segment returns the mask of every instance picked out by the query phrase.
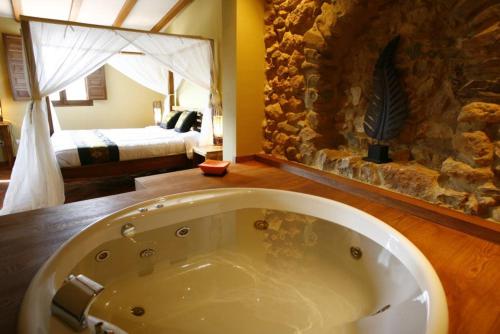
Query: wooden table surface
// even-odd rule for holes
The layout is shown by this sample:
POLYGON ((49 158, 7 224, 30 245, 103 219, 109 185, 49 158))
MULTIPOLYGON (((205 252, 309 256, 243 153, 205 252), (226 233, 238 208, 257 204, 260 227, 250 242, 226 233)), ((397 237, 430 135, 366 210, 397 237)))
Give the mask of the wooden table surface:
POLYGON ((258 162, 252 161, 233 165, 225 177, 204 177, 195 169, 137 179, 138 191, 96 199, 73 203, 56 207, 0 217, 0 322, 0 333, 15 333, 16 317, 24 293, 32 277, 49 256, 65 241, 86 226, 111 213, 125 207, 150 198, 192 190, 226 187, 263 187, 290 190, 321 196, 339 201, 361 209, 391 225, 413 242, 428 258, 438 273, 446 292, 450 315, 450 333, 500 333, 500 245, 435 223, 404 211, 333 188, 258 162))

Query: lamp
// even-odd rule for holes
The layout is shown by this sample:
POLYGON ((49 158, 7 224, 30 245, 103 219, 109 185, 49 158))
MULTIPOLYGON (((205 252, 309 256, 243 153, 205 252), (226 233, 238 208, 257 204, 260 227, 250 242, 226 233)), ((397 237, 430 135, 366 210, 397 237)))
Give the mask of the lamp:
POLYGON ((217 145, 222 145, 223 141, 223 116, 221 115, 214 115, 213 118, 213 124, 214 144, 217 145))
POLYGON ((153 105, 154 121, 156 125, 159 125, 161 123, 162 117, 162 105, 161 101, 153 101, 153 105))

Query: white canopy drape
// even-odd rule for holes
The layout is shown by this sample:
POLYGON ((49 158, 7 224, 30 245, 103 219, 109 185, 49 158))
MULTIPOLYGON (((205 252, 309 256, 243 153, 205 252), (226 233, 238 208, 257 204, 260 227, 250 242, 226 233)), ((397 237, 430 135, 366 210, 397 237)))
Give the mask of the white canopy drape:
MULTIPOLYGON (((174 73, 177 73, 187 80, 207 90, 207 94, 218 95, 216 78, 213 74, 214 64, 211 42, 207 40, 193 39, 188 39, 181 37, 162 35, 148 34, 126 31, 119 31, 119 34, 130 41, 133 45, 162 64, 174 73)), ((211 121, 214 107, 213 103, 203 111, 203 116, 200 134, 200 145, 209 145, 213 144, 213 125, 211 121)), ((221 101, 217 97, 211 101, 221 101)))
POLYGON ((168 69, 150 56, 145 55, 116 54, 109 59, 107 63, 131 79, 145 87, 163 95, 167 95, 168 91, 168 69))
POLYGON ((169 89, 169 70, 153 58, 144 54, 116 54, 109 59, 107 63, 126 76, 145 87, 165 96, 164 101, 165 110, 170 110, 168 93, 169 89))
MULTIPOLYGON (((212 100, 221 101, 217 93, 211 45, 210 41, 201 39, 146 33, 101 27, 32 20, 22 22, 31 91, 33 100, 26 112, 22 125, 20 143, 14 167, 1 214, 5 214, 61 204, 64 202, 64 186, 62 176, 50 140, 48 125, 47 106, 43 98, 66 87, 75 81, 90 74, 127 46, 131 44, 147 54, 140 62, 148 61, 151 66, 146 68, 154 72, 152 62, 156 61, 163 70, 168 69, 210 91, 212 95, 212 100)), ((130 65, 129 73, 135 72, 134 79, 147 87, 157 91, 161 89, 159 82, 166 80, 162 74, 154 74, 155 79, 143 80, 147 74, 137 75, 140 64, 130 65)), ((202 144, 212 143, 212 126, 211 117, 213 106, 208 106, 204 113, 201 132, 202 144)))
MULTIPOLYGON (((148 88, 156 92, 166 96, 164 103, 164 110, 170 110, 170 100, 168 95, 169 89, 169 69, 150 56, 145 54, 118 54, 111 57, 107 62, 107 63, 120 72, 143 86, 148 88)), ((176 91, 183 79, 178 73, 174 78, 174 91, 176 91)))

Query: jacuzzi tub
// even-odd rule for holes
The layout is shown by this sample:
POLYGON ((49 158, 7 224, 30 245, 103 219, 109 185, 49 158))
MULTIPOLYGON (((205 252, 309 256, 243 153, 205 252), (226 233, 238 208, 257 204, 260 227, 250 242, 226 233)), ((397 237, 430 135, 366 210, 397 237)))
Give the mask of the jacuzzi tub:
POLYGON ((448 324, 447 304, 441 284, 431 265, 418 249, 397 231, 370 215, 341 203, 305 194, 275 190, 231 188, 193 192, 155 199, 117 212, 90 226, 65 243, 46 263, 35 276, 24 298, 19 319, 19 333, 75 333, 51 313, 51 300, 70 274, 82 274, 105 287, 90 307, 89 326, 81 333, 94 333, 94 323, 101 320, 106 328, 113 328, 115 333, 271 333, 446 333, 448 324), (133 224, 133 232, 124 233, 123 225, 133 224))

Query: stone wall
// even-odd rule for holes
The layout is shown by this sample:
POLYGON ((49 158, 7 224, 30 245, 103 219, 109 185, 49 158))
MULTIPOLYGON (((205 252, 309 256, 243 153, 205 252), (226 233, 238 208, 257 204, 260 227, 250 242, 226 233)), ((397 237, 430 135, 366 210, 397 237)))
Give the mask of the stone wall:
POLYGON ((500 3, 490 0, 391 1, 387 0, 268 0, 265 19, 266 31, 265 39, 266 55, 265 119, 263 123, 263 150, 267 153, 377 185, 469 213, 500 221, 500 59, 497 54, 500 47, 500 3), (361 160, 371 140, 363 132, 363 120, 372 87, 373 68, 382 48, 397 34, 402 35, 396 58, 396 64, 409 99, 410 115, 400 135, 389 142, 393 163, 378 165, 361 160))

